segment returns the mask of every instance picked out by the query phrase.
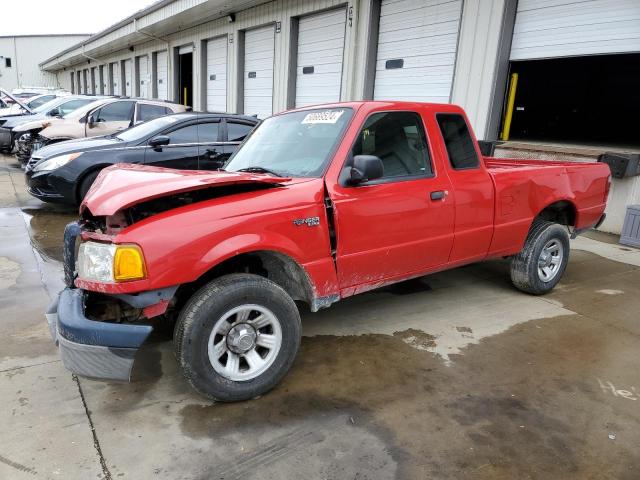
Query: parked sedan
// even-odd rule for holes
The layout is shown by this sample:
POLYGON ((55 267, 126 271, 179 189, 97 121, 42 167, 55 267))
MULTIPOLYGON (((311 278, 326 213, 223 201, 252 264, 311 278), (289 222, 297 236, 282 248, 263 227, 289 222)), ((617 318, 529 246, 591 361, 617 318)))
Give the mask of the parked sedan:
POLYGON ((133 163, 180 169, 201 170, 218 170, 259 122, 256 118, 242 115, 198 113, 183 113, 161 117, 136 126, 114 135, 62 142, 44 147, 33 155, 26 168, 26 174, 29 194, 46 202, 79 205, 102 169, 116 163, 133 163))
POLYGON ((28 115, 32 113, 32 111, 50 101, 55 99, 60 95, 52 94, 43 94, 41 95, 35 95, 25 99, 12 95, 8 97, 13 99, 14 103, 8 105, 4 102, 6 106, 4 108, 0 108, 0 117, 19 115, 28 115), (21 101, 17 104, 16 100, 21 101))
POLYGON ((13 130, 16 137, 28 133, 30 137, 25 137, 24 145, 20 145, 21 156, 30 157, 32 152, 46 145, 72 139, 87 137, 103 136, 127 129, 134 124, 169 114, 186 111, 184 106, 165 101, 93 97, 94 101, 67 114, 60 118, 53 118, 45 122, 31 122, 18 126, 13 130))
MULTIPOLYGON (((23 137, 30 136, 28 131, 20 130, 19 135, 13 132, 17 126, 31 124, 31 130, 42 129, 52 118, 60 118, 67 114, 72 112, 81 107, 96 100, 94 97, 78 96, 67 96, 54 99, 34 109, 32 114, 12 116, 0 118, 0 151, 11 152, 17 139, 23 137)), ((26 152, 26 148, 22 150, 18 144, 18 158, 23 157, 25 162, 29 159, 29 154, 24 158, 26 152)))

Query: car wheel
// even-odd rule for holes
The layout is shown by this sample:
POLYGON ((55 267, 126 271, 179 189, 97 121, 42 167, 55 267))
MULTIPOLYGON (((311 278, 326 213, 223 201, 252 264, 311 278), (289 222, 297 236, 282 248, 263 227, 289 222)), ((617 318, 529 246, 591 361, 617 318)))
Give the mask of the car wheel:
POLYGON ((91 172, 84 177, 80 184, 78 192, 78 203, 81 203, 84 199, 100 172, 100 169, 95 171, 91 172))
POLYGON ((293 300, 280 286, 265 278, 250 274, 231 274, 219 278, 202 287, 188 302, 183 309, 176 324, 174 338, 175 353, 184 375, 190 384, 201 394, 213 400, 227 402, 247 400, 266 393, 279 383, 291 367, 299 347, 301 330, 299 312, 293 300))
POLYGON ((511 279, 514 286, 524 292, 537 295, 543 294, 551 291, 560 280, 566 268, 568 262, 570 249, 569 238, 566 228, 559 224, 539 219, 535 219, 521 252, 511 259, 511 279))

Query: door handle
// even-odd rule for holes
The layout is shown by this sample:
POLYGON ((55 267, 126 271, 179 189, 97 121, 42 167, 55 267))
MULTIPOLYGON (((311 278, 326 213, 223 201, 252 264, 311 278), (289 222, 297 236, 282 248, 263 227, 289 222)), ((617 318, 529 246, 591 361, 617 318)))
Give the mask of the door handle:
POLYGON ((446 196, 447 192, 445 191, 434 191, 430 193, 430 197, 432 201, 443 200, 446 196))

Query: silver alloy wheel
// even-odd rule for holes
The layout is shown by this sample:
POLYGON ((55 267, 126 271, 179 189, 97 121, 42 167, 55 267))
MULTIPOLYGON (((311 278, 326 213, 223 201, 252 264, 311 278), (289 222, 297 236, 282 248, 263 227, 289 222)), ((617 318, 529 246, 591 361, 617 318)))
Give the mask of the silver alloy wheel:
POLYGON ((246 304, 234 308, 225 313, 215 324, 211 332, 208 343, 208 355, 210 363, 216 372, 228 379, 234 381, 246 381, 256 378, 266 371, 273 363, 281 347, 282 341, 282 331, 280 323, 276 316, 269 310, 262 306, 254 304, 246 304))
POLYGON ((562 243, 557 239, 550 239, 544 246, 540 254, 538 261, 538 277, 544 282, 550 282, 557 276, 563 261, 564 253, 564 249, 562 243))

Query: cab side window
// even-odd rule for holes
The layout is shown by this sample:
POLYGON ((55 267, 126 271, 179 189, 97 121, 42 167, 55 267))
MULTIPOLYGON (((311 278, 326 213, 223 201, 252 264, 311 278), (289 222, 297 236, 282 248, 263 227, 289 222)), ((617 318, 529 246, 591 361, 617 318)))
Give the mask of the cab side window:
POLYGON ((452 167, 457 170, 474 169, 479 167, 479 161, 472 137, 464 118, 458 114, 437 114, 436 116, 452 167))
POLYGON ((374 155, 381 159, 384 167, 383 179, 419 176, 427 176, 433 173, 424 127, 420 115, 414 112, 384 112, 371 115, 366 121, 352 149, 352 155, 374 155))
POLYGON ((135 103, 130 101, 122 101, 120 102, 115 102, 102 107, 96 115, 96 121, 100 122, 121 121, 131 121, 133 114, 135 103))
POLYGON ((168 133, 170 140, 170 145, 181 144, 198 143, 198 125, 195 124, 183 127, 168 133))

